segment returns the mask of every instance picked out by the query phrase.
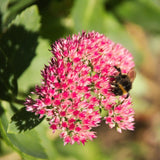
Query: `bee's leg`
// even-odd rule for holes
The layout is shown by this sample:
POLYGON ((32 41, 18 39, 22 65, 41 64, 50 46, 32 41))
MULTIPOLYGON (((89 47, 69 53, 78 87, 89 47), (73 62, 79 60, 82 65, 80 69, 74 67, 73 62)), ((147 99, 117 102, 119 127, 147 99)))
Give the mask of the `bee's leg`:
POLYGON ((126 100, 128 98, 130 94, 128 92, 127 95, 125 98, 126 100))
POLYGON ((115 95, 115 96, 122 95, 122 92, 119 88, 117 84, 118 83, 113 82, 112 84, 111 82, 111 89, 112 93, 116 94, 115 95))
POLYGON ((113 87, 117 86, 115 79, 114 81, 110 82, 110 85, 113 87))
POLYGON ((114 67, 120 74, 121 76, 121 69, 119 67, 115 66, 114 67))

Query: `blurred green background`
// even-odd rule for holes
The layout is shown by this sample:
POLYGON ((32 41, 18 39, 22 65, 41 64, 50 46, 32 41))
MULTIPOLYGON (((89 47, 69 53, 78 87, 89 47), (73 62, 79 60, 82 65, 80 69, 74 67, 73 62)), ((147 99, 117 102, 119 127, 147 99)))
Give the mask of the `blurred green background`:
POLYGON ((29 160, 39 160, 44 158, 50 160, 118 160, 160 160, 160 68, 160 0, 0 0, 0 94, 0 126, 1 130, 0 135, 0 160, 18 160, 22 159, 29 160), (97 138, 91 142, 87 142, 85 146, 76 144, 72 145, 63 146, 63 141, 58 137, 58 133, 52 134, 46 122, 44 121, 34 129, 18 134, 14 124, 10 124, 11 118, 16 111, 25 106, 15 103, 17 95, 19 99, 24 100, 29 92, 34 88, 35 84, 40 84, 41 80, 40 70, 47 64, 52 55, 49 50, 52 43, 58 39, 76 33, 84 31, 90 31, 94 30, 104 34, 115 42, 120 43, 132 53, 136 64, 137 76, 132 88, 131 95, 133 98, 135 113, 135 131, 125 131, 121 134, 117 133, 114 129, 110 129, 103 123, 96 130, 97 134, 97 138))

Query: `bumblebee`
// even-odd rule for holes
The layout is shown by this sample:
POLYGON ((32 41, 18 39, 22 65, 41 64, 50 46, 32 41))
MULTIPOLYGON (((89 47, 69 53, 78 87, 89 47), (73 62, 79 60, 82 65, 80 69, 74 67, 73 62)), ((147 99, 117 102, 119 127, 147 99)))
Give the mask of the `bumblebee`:
POLYGON ((116 96, 121 95, 126 95, 125 99, 126 98, 130 97, 129 96, 129 92, 132 87, 132 84, 136 76, 135 68, 130 69, 130 71, 126 74, 121 73, 121 69, 119 67, 115 66, 113 67, 120 73, 116 76, 109 76, 114 79, 112 80, 111 85, 111 90, 116 96))

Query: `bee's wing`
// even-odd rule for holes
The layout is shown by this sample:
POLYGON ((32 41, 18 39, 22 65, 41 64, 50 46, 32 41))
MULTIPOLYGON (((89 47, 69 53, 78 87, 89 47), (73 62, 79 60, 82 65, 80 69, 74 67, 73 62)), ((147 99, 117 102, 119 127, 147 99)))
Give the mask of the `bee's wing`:
POLYGON ((127 75, 129 76, 127 77, 129 77, 131 82, 133 82, 136 76, 136 73, 135 68, 134 68, 130 69, 130 70, 127 75))

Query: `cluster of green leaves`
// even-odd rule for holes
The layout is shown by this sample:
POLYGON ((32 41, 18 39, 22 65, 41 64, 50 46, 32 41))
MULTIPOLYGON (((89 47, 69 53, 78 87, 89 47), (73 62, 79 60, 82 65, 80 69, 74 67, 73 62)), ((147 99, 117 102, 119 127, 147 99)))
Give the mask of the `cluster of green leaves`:
POLYGON ((81 159, 105 159, 103 154, 101 155, 100 149, 97 149, 95 144, 91 143, 87 144, 85 147, 76 145, 62 149, 62 142, 58 140, 48 138, 47 128, 49 128, 47 124, 33 114, 26 111, 24 107, 23 102, 28 94, 35 84, 40 83, 40 71, 51 56, 48 50, 51 43, 52 43, 57 39, 72 33, 82 32, 82 30, 89 31, 94 30, 107 35, 108 37, 117 42, 122 44, 132 52, 137 65, 140 65, 142 59, 141 52, 135 45, 132 38, 128 33, 124 24, 127 22, 135 23, 141 26, 147 31, 159 33, 160 29, 159 25, 160 21, 160 9, 159 2, 155 0, 137 0, 133 1, 125 0, 75 0, 53 0, 45 1, 27 0, 23 1, 15 0, 0 0, 0 138, 2 139, 25 159, 29 160, 36 159, 68 159, 72 158, 81 159))
MULTIPOLYGON (((18 111, 18 107, 13 103, 18 102, 24 102, 17 99, 18 93, 18 80, 26 69, 28 68, 32 60, 35 56, 36 50, 38 43, 38 32, 40 28, 40 17, 38 9, 35 5, 28 7, 34 2, 30 0, 24 2, 22 1, 11 1, 0 1, 1 11, 1 20, 0 51, 0 106, 1 113, 0 122, 0 131, 2 139, 9 145, 23 156, 27 156, 27 154, 37 157, 46 158, 46 155, 42 147, 39 142, 39 139, 36 132, 33 129, 32 131, 19 134, 15 133, 18 131, 19 132, 27 130, 32 128, 41 121, 33 114, 26 112, 24 108, 18 111)), ((22 104, 21 107, 25 107, 22 104)))

